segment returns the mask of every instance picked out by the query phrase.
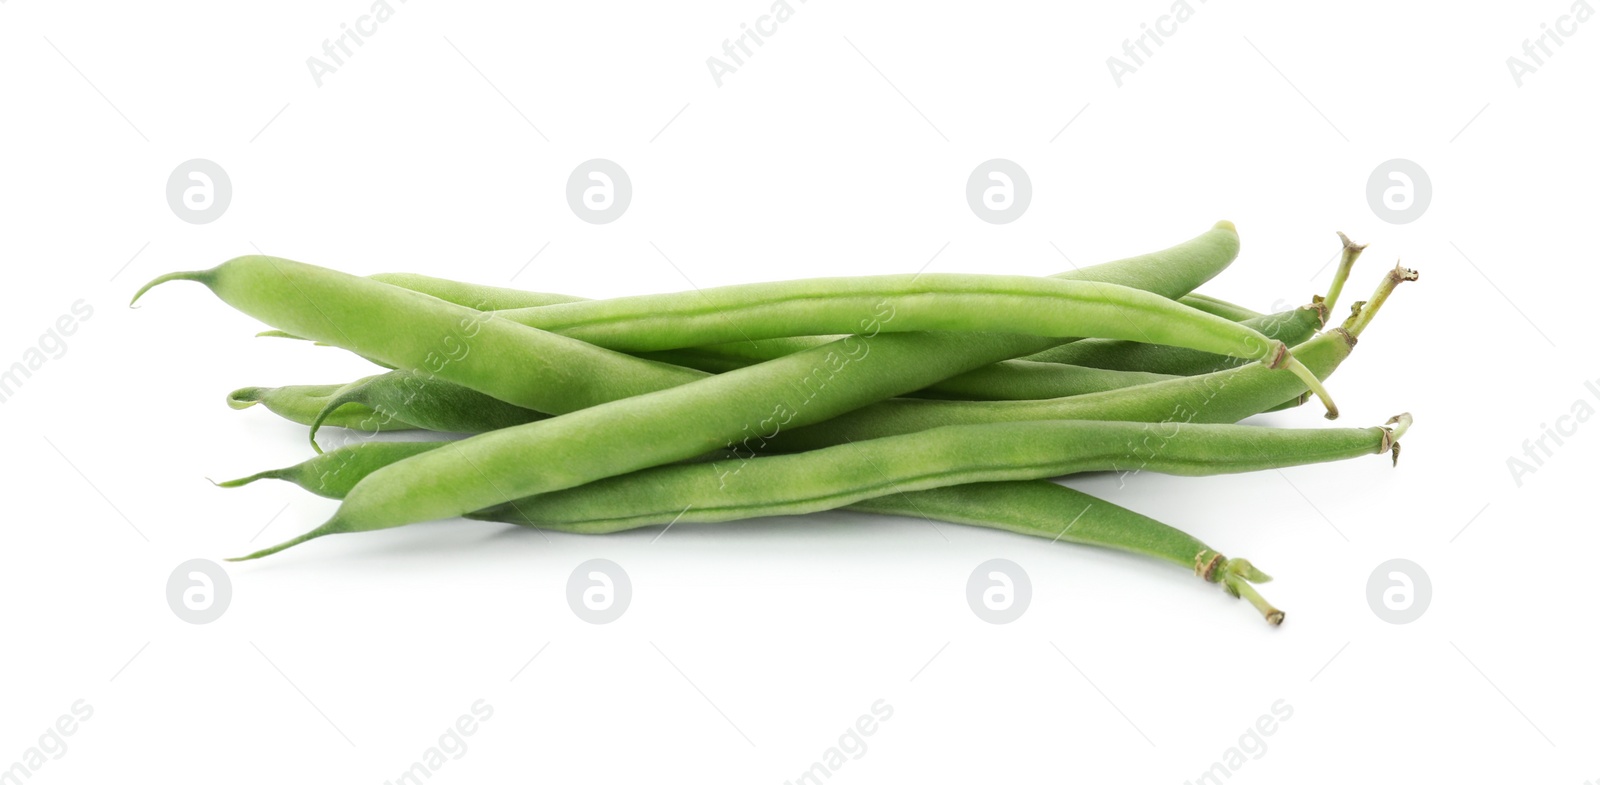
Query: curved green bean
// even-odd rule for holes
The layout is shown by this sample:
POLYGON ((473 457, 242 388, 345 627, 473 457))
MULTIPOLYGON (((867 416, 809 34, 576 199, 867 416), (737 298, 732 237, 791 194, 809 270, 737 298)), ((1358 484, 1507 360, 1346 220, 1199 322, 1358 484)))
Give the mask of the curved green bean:
MULTIPOLYGON (((281 387, 246 387, 235 390, 228 395, 227 402, 231 409, 241 410, 260 404, 273 413, 287 420, 303 425, 313 425, 327 409, 328 401, 345 385, 294 385, 281 387)), ((321 424, 346 428, 382 432, 412 430, 418 427, 399 418, 378 416, 367 406, 351 405, 322 420, 321 424)))
POLYGON ((1193 536, 1151 518, 1077 490, 1044 479, 950 486, 865 500, 847 508, 856 511, 932 519, 1001 530, 1059 541, 1107 548, 1146 556, 1187 568, 1207 582, 1220 583, 1230 595, 1247 599, 1271 625, 1281 625, 1286 615, 1266 601, 1250 583, 1265 583, 1272 579, 1243 558, 1227 558, 1193 536))
MULTIPOLYGON (((1230 222, 1220 221, 1210 230, 1186 242, 1161 251, 1060 273, 1055 278, 1120 284, 1150 291, 1171 299, 1187 293, 1225 268, 1237 255, 1239 244, 1236 230, 1230 222)), ((720 320, 728 336, 739 334, 734 343, 650 352, 634 352, 648 358, 718 374, 822 344, 829 339, 813 336, 751 340, 742 322, 726 313, 720 320)), ((387 274, 377 278, 467 306, 519 303, 535 309, 563 296, 471 285, 422 276, 387 274)), ((1073 339, 1014 336, 1008 336, 1005 352, 997 344, 990 356, 997 362, 1049 348, 1073 339)), ((1081 379, 1067 373, 1052 387, 1041 386, 1046 380, 1035 374, 1031 386, 1041 394, 1063 395, 1086 388, 1081 379)), ((656 296, 678 307, 704 307, 704 299, 699 291, 656 296)), ((586 311, 601 312, 612 306, 587 301, 586 305, 567 311, 567 318, 583 318, 586 311)), ((942 382, 929 386, 929 394, 951 397, 965 396, 961 389, 945 389, 942 382)), ((969 384, 983 384, 986 371, 976 367, 965 381, 969 384)), ((609 325, 623 333, 640 327, 625 320, 609 325)), ((561 331, 551 318, 536 325, 561 331)), ((1005 387, 1008 379, 993 379, 997 387, 1005 387)))
MULTIPOLYGON (((952 485, 1049 478, 1091 471, 1142 471, 1189 476, 1228 474, 1325 462, 1392 451, 1412 421, 1402 414, 1380 428, 1292 429, 1213 424, 1086 421, 1041 421, 949 426, 794 454, 759 457, 734 466, 725 460, 658 466, 467 513, 466 517, 540 526, 571 525, 563 531, 599 534, 664 523, 713 523, 777 515, 794 515, 836 508, 884 495, 952 485)), ((228 488, 264 478, 288 480, 320 495, 337 498, 352 491, 360 480, 392 463, 449 445, 454 442, 368 442, 282 468, 221 484, 228 488)))
POLYGON ((476 434, 544 419, 547 415, 501 401, 489 395, 412 371, 397 370, 356 380, 328 396, 321 411, 310 423, 310 438, 313 445, 317 444, 316 436, 321 426, 344 407, 355 406, 378 413, 383 418, 393 417, 416 427, 439 432, 476 434))
POLYGON ((449 441, 391 441, 367 440, 321 453, 305 461, 291 466, 267 470, 241 478, 215 483, 220 487, 230 488, 244 486, 263 479, 274 479, 290 482, 319 496, 336 499, 343 499, 359 481, 380 468, 445 445, 449 441))
MULTIPOLYGON (((1064 344, 1028 357, 1029 361, 1066 364, 1070 366, 1129 372, 1140 372, 1179 376, 1190 376, 1242 365, 1234 359, 1212 353, 1132 341, 1092 339, 1064 344)), ((1326 321, 1327 311, 1318 296, 1317 301, 1305 306, 1238 322, 1290 346, 1296 346, 1315 335, 1326 321)))
POLYGON ((660 466, 471 512, 466 517, 535 525, 564 524, 563 531, 601 534, 666 523, 713 523, 777 515, 794 515, 832 509, 891 494, 952 485, 1047 478, 1092 471, 1142 471, 1189 476, 1237 473, 1331 461, 1390 452, 1411 422, 1408 414, 1392 419, 1393 428, 1284 429, 1233 425, 1088 421, 1043 421, 951 426, 802 453, 761 457, 739 463, 721 462, 660 466))
MULTIPOLYGON (((1125 371, 1136 371, 1189 376, 1241 365, 1231 358, 1186 349, 1123 341, 1085 340, 1059 346, 1031 356, 1029 360, 1066 363, 1071 365, 1125 371)), ((1244 319, 1240 323, 1293 347, 1309 339, 1325 325, 1329 313, 1335 307, 1353 266, 1366 246, 1353 243, 1347 236, 1338 232, 1342 246, 1340 263, 1325 295, 1315 297, 1309 305, 1272 314, 1244 319)))

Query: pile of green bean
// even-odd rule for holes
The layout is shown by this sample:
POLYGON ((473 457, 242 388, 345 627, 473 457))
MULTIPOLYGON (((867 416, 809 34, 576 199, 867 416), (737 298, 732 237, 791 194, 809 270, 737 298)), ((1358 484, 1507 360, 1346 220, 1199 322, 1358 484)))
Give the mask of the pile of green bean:
POLYGON ((208 270, 161 275, 134 295, 171 280, 199 281, 226 303, 274 328, 266 333, 344 348, 386 370, 346 384, 240 388, 227 397, 233 408, 262 407, 308 428, 317 455, 301 464, 219 484, 231 487, 270 477, 342 501, 330 520, 299 537, 241 558, 253 560, 321 536, 463 517, 590 535, 678 523, 713 523, 838 509, 926 517, 1139 553, 1181 565, 1253 604, 1275 625, 1284 619, 1252 586, 1269 578, 1244 559, 1230 558, 1172 527, 1049 480, 1092 470, 1200 475, 1253 471, 1399 451, 1409 414, 1372 428, 1287 429, 1238 425, 1246 417, 1319 399, 1331 420, 1338 412, 1322 382, 1345 360, 1392 290, 1417 274, 1397 266, 1340 327, 1325 324, 1363 247, 1340 235, 1344 247, 1329 291, 1301 307, 1264 315, 1195 291, 1234 261, 1240 245, 1235 227, 1225 221, 1177 247, 1048 277, 933 274, 811 279, 602 300, 474 285, 413 274, 358 276, 269 256, 243 256, 208 270), (437 432, 436 441, 394 441, 380 435, 405 429, 437 432))

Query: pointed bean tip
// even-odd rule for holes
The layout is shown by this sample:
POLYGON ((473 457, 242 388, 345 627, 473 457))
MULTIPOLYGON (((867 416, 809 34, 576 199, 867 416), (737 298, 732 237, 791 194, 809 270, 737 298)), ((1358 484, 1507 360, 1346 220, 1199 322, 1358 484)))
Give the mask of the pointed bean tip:
POLYGON ((144 294, 154 287, 173 280, 190 280, 208 284, 210 271, 179 271, 159 276, 143 286, 134 294, 129 303, 129 308, 137 308, 136 304, 144 294))
POLYGON ((1223 219, 1216 222, 1213 228, 1219 230, 1224 230, 1237 233, 1237 229, 1234 223, 1229 220, 1223 219))
POLYGON ((227 403, 230 408, 240 410, 256 405, 260 400, 265 388, 259 387, 243 387, 228 393, 227 403))
POLYGON ((272 555, 305 542, 325 535, 345 531, 349 528, 341 524, 336 517, 308 532, 278 544, 257 551, 247 555, 226 559, 232 562, 255 560, 272 555))
POLYGON ((215 487, 224 488, 235 488, 250 484, 256 481, 273 475, 271 471, 263 472, 235 479, 218 482, 208 479, 215 487))

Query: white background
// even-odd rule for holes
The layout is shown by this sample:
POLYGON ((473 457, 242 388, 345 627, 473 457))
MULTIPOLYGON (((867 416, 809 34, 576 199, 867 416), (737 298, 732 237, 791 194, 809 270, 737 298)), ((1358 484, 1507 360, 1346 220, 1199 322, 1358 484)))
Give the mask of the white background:
MULTIPOLYGON (((495 713, 431 782, 689 780, 781 783, 799 776, 880 698, 894 713, 830 781, 1189 781, 1206 771, 1279 699, 1294 710, 1229 782, 1400 780, 1574 783, 1597 777, 1592 562, 1600 547, 1591 503, 1600 425, 1584 425, 1518 486, 1505 462, 1581 399, 1600 372, 1591 344, 1598 23, 1586 22, 1518 87, 1505 63, 1569 4, 1350 3, 1336 7, 1210 0, 1118 87, 1105 62, 1170 8, 1166 0, 1112 6, 797 3, 792 18, 718 88, 705 63, 768 3, 604 4, 562 9, 410 0, 319 88, 305 62, 369 8, 358 2, 0 4, 1 365, 17 361, 80 298, 94 309, 67 346, 0 406, 6 505, 0 533, 0 767, 12 766, 77 699, 95 711, 28 782, 391 781, 481 698, 495 713), (1266 311, 1324 290, 1337 229, 1370 246, 1345 295, 1359 300, 1398 257, 1423 275, 1398 293, 1330 385, 1350 426, 1371 425, 1407 409, 1417 416, 1398 470, 1383 457, 1245 476, 1073 480, 1073 484, 1174 524, 1276 575, 1262 591, 1290 615, 1276 630, 1223 592, 1165 564, 996 532, 841 514, 585 539, 458 521, 318 541, 263 562, 231 566, 233 604, 216 623, 190 626, 168 610, 164 585, 180 561, 236 555, 316 526, 335 506, 282 483, 222 492, 205 482, 305 458, 303 428, 222 404, 235 386, 346 381, 371 367, 337 351, 251 338, 259 326, 190 284, 159 289, 136 312, 123 305, 143 280, 261 250, 360 274, 400 270, 596 297, 795 277, 917 271, 1045 273, 1170 246, 1221 218, 1240 226, 1243 254, 1207 291, 1266 311), (987 558, 1011 558, 1032 576, 1034 602, 1018 622, 998 627, 977 620, 963 596, 969 572, 987 558), (568 573, 596 556, 618 561, 633 579, 633 606, 609 626, 580 622, 564 599, 568 573), (619 162, 632 176, 634 201, 618 222, 581 223, 564 200, 568 173, 596 156, 619 162), (997 156, 1029 171, 1035 197, 1022 219, 1000 227, 977 220, 964 200, 968 173, 997 156), (205 226, 178 221, 163 193, 174 166, 210 158, 229 172, 235 194, 224 216, 205 226), (1390 558, 1413 559, 1432 577, 1433 603, 1416 623, 1389 625, 1367 605, 1367 577, 1390 558), (1434 198, 1420 221, 1395 226, 1378 219, 1365 194, 1373 168, 1397 157, 1429 172, 1434 198)), ((1317 428, 1310 406, 1260 421, 1317 428)))

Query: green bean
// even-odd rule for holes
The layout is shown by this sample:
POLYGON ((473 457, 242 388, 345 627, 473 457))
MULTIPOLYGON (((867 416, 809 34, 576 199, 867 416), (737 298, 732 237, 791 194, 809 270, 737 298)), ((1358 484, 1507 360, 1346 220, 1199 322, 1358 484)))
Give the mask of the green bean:
POLYGON ((1065 542, 1109 548, 1162 560, 1187 568, 1207 582, 1218 583, 1233 597, 1244 597, 1274 626, 1282 624, 1285 614, 1266 601, 1249 583, 1265 583, 1272 579, 1243 558, 1230 559, 1182 531, 1148 517, 1074 489, 1044 480, 1031 480, 950 486, 865 500, 847 508, 856 511, 912 517, 922 517, 1013 532, 1065 542))
MULTIPOLYGON (((284 419, 303 425, 316 423, 333 395, 341 389, 342 385, 297 385, 281 387, 247 387, 236 390, 229 394, 227 402, 232 409, 246 409, 258 403, 284 419)), ((417 427, 401 419, 392 417, 380 418, 367 406, 353 405, 323 420, 321 424, 339 427, 383 432, 409 430, 417 427)))
MULTIPOLYGON (((1185 349, 1124 341, 1088 340, 1059 346, 1026 359, 1122 371, 1137 371, 1177 375, 1195 375, 1240 365, 1231 358, 1185 349)), ((1340 231, 1337 235, 1342 243, 1341 260, 1326 295, 1314 297, 1309 305, 1269 315, 1246 319, 1239 322, 1292 347, 1309 339, 1325 325, 1329 312, 1335 307, 1352 268, 1366 246, 1353 243, 1340 231)))
POLYGON ((239 487, 264 479, 275 479, 290 482, 319 496, 336 499, 343 499, 359 481, 380 468, 445 445, 449 441, 388 441, 371 440, 356 443, 318 454, 312 458, 292 466, 268 470, 237 479, 216 483, 220 487, 239 487))
POLYGON ((376 281, 272 257, 246 255, 207 271, 173 273, 151 282, 135 296, 135 301, 154 285, 173 280, 192 280, 206 285, 224 301, 273 326, 299 336, 336 345, 400 368, 422 371, 536 412, 561 413, 705 378, 701 372, 626 356, 568 338, 524 327, 487 314, 376 281))
MULTIPOLYGON (((1219 221, 1209 230, 1181 244, 1156 252, 1059 273, 1056 278, 1128 285, 1172 299, 1186 295, 1227 267, 1238 254, 1239 242, 1236 228, 1230 221, 1219 221)), ((412 274, 378 274, 374 278, 464 306, 479 308, 489 304, 510 306, 519 311, 560 303, 588 303, 575 311, 575 317, 594 316, 593 308, 605 312, 612 306, 565 296, 467 284, 412 274)), ((812 348, 824 341, 807 338, 796 339, 799 343, 787 344, 752 341, 743 333, 734 336, 731 343, 715 347, 702 347, 757 361, 772 359, 805 348, 812 348)), ((654 296, 676 306, 706 304, 698 292, 654 296)), ((761 285, 769 295, 776 291, 772 285, 761 285)), ((854 326, 838 332, 855 333, 854 326)))
POLYGON ((666 523, 713 523, 779 515, 794 515, 832 509, 891 494, 952 485, 1055 477, 1090 471, 1142 471, 1189 476, 1237 473, 1331 461, 1391 452, 1410 423, 1409 414, 1392 419, 1393 428, 1284 429, 1231 425, 1081 421, 1044 421, 951 426, 789 455, 766 456, 747 461, 659 466, 469 513, 467 517, 544 526, 563 523, 563 531, 601 534, 666 523))
POLYGON ((934 331, 1014 333, 1053 338, 1088 337, 1087 332, 1115 332, 1141 342, 1186 345, 1216 337, 1220 353, 1260 360, 1261 351, 1240 349, 1239 341, 1247 334, 1257 341, 1260 334, 1233 322, 1182 306, 1156 294, 1122 286, 1086 281, 1028 277, 926 273, 922 274, 813 279, 703 289, 692 299, 679 294, 638 296, 497 312, 495 316, 621 351, 650 351, 693 347, 745 337, 752 340, 793 335, 830 335, 862 330, 866 324, 885 332, 934 331), (1161 323, 1144 324, 1139 320, 1156 316, 1174 317, 1161 323))
MULTIPOLYGON (((1189 241, 1162 251, 1061 273, 1057 278, 1129 285, 1172 298, 1187 293, 1219 272, 1238 254, 1238 236, 1232 224, 1223 220, 1209 231, 1189 241)), ((718 374, 822 344, 827 339, 809 336, 752 340, 746 326, 732 314, 717 315, 726 331, 722 337, 738 336, 734 343, 650 352, 633 352, 639 356, 718 374)), ((529 308, 541 307, 562 296, 464 284, 424 276, 388 274, 374 277, 470 307, 488 302, 503 305, 520 303, 529 308)), ((586 300, 584 305, 534 318, 529 311, 518 318, 537 327, 562 331, 559 321, 592 317, 616 306, 586 300)), ((1041 394, 1063 395, 1088 388, 1081 374, 1066 372, 1050 387, 1038 372, 1029 377, 1033 388, 1041 394)), ((1016 342, 1014 350, 994 355, 997 362, 1063 343, 1062 338, 1032 338, 1025 344, 1016 342)), ((699 291, 659 296, 646 309, 665 303, 677 307, 704 307, 706 300, 699 291)), ((985 371, 977 368, 965 381, 966 388, 945 389, 941 383, 930 386, 929 394, 962 397, 971 386, 985 383, 985 371)), ((609 324, 610 329, 624 333, 649 327, 625 319, 609 324)), ((999 377, 992 382, 1003 389, 1010 380, 999 377)), ((774 289, 769 283, 755 288, 774 289)))
MULTIPOLYGON (((503 311, 579 302, 594 302, 587 298, 466 283, 412 273, 379 273, 367 277, 375 280, 422 293, 456 304, 482 311, 503 311)), ((754 342, 741 340, 730 344, 698 347, 695 354, 686 354, 683 358, 727 362, 744 360, 733 367, 742 367, 752 362, 778 357, 828 342, 828 338, 813 336, 777 338, 754 342)), ((672 352, 661 352, 658 360, 710 372, 720 372, 731 368, 704 367, 693 362, 678 362, 672 352)))
MULTIPOLYGON (((1064 344, 1028 357, 1031 362, 1060 363, 1082 368, 1188 376, 1234 367, 1243 363, 1216 354, 1132 341, 1093 339, 1064 344)), ((1316 302, 1293 309, 1239 322, 1289 346, 1296 346, 1312 337, 1325 323, 1327 312, 1319 296, 1316 302)))
MULTIPOLYGON (((422 293, 479 310, 505 310, 538 307, 546 305, 585 301, 589 298, 503 287, 475 284, 411 273, 381 273, 368 276, 373 279, 422 293)), ((1190 292, 1174 299, 1186 305, 1236 322, 1258 317, 1260 313, 1200 292, 1190 292)), ((779 355, 774 354, 760 359, 771 359, 779 355)), ((275 337, 293 337, 286 334, 275 337)), ((806 341, 813 345, 819 341, 806 341)))
MULTIPOLYGON (((1409 415, 1399 415, 1382 428, 1292 429, 1213 424, 1080 421, 1043 421, 949 426, 794 454, 759 457, 736 465, 718 461, 658 466, 468 513, 467 517, 537 525, 572 525, 566 531, 599 534, 670 522, 707 523, 821 511, 888 494, 953 485, 1048 478, 1090 471, 1149 471, 1186 476, 1228 474, 1332 461, 1392 451, 1412 421, 1409 415)), ((228 488, 262 478, 289 480, 325 497, 350 492, 361 479, 387 465, 455 442, 367 442, 345 449, 346 456, 328 452, 297 465, 226 483, 228 488), (334 480, 330 468, 349 466, 334 480)))
MULTIPOLYGON (((1058 421, 948 427, 792 455, 757 458, 738 468, 738 482, 730 482, 730 471, 715 463, 662 466, 491 507, 465 516, 573 533, 604 534, 663 524, 711 523, 814 512, 842 507, 864 511, 932 516, 1041 536, 1065 536, 1043 522, 1053 519, 1037 514, 1041 495, 1059 495, 1024 481, 1094 470, 1141 470, 1195 476, 1278 468, 1391 452, 1397 459, 1400 441, 1412 419, 1401 414, 1380 428, 1299 430, 1217 425, 1058 421), (996 495, 993 484, 1013 485, 996 495)), ((1074 542, 1101 544, 1189 565, 1212 581, 1221 556, 1181 533, 1114 507, 1089 521, 1073 518, 1074 542)), ((300 464, 222 484, 229 488, 263 478, 290 480, 327 497, 350 492, 364 475, 394 462, 450 443, 370 442, 346 450, 357 454, 347 459, 330 452, 300 464)), ((1228 584, 1234 597, 1244 592, 1275 625, 1283 616, 1247 588, 1228 584)))
POLYGON ((317 445, 316 434, 327 419, 346 406, 359 406, 378 413, 383 417, 393 417, 395 412, 403 412, 402 421, 432 431, 476 434, 544 419, 547 415, 507 403, 463 386, 441 381, 417 372, 398 370, 357 380, 328 396, 320 413, 309 423, 311 443, 317 445))

